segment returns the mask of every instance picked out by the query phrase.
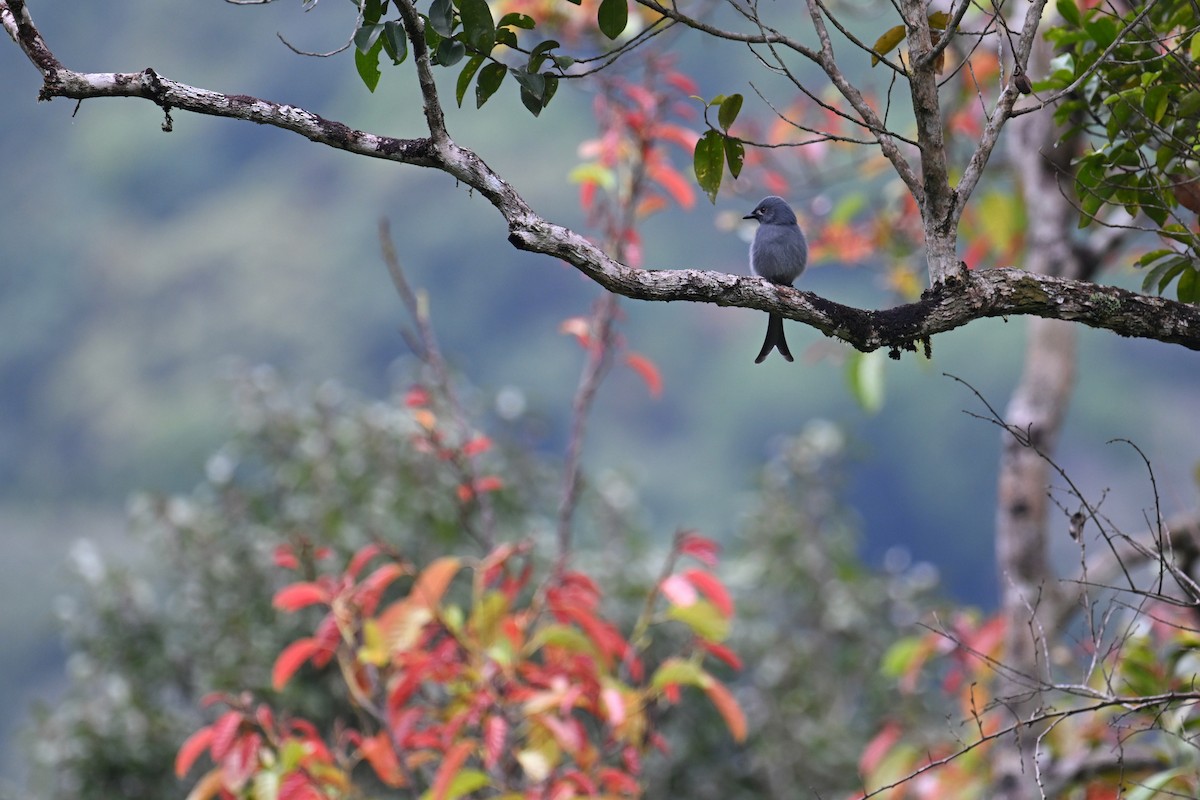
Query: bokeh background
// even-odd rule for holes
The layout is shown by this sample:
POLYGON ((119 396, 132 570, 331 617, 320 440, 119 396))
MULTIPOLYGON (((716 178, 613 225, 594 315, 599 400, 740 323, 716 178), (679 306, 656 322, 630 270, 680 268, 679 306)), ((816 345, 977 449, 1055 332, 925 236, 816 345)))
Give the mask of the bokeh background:
MULTIPOLYGON (((70 552, 83 539, 116 560, 139 546, 125 534, 125 503, 137 489, 186 490, 201 478, 206 458, 231 432, 230 377, 246 365, 271 364, 289 383, 314 386, 331 379, 366 397, 384 397, 409 352, 398 330, 405 320, 378 254, 377 222, 387 216, 409 276, 427 291, 444 350, 487 408, 498 395, 521 398, 540 451, 559 454, 581 359, 577 344, 557 331, 562 319, 586 312, 600 290, 561 263, 513 251, 491 206, 442 174, 350 156, 265 127, 175 112, 173 133, 163 133, 159 108, 134 100, 36 103, 40 77, 7 38, 0 46, 0 578, 0 792, 20 788, 25 776, 21 731, 33 702, 53 704, 63 683, 65 654, 55 624, 56 599, 71 593, 70 552)), ((896 362, 879 355, 887 402, 876 414, 862 410, 847 387, 845 349, 796 324, 788 329, 798 363, 753 364, 766 320, 762 313, 704 305, 622 302, 629 344, 659 365, 666 385, 654 400, 636 374, 618 368, 603 388, 587 450, 588 469, 620 476, 635 492, 664 540, 681 525, 727 537, 748 510, 759 470, 779 439, 820 418, 842 425, 855 453, 847 499, 862 519, 867 562, 910 558, 934 564, 950 597, 988 607, 996 594, 991 531, 999 432, 962 411, 983 412, 976 397, 942 373, 961 376, 1001 409, 1020 371, 1025 323, 1020 319, 985 321, 935 339, 931 363, 910 354, 896 362)), ((374 96, 361 85, 349 54, 329 59, 300 58, 277 41, 277 31, 302 49, 331 50, 351 34, 352 9, 325 3, 304 14, 298 2, 239 8, 214 0, 163 5, 143 0, 96 4, 37 0, 28 3, 51 48, 73 70, 130 71, 147 67, 193 85, 292 103, 358 128, 398 136, 421 134, 420 106, 406 69, 387 71, 374 96)), ((1152 461, 1166 511, 1194 507, 1200 440, 1200 378, 1195 353, 1081 329, 1082 362, 1076 399, 1062 440, 1061 463, 1118 523, 1137 529, 1154 500, 1145 468, 1130 448, 1105 443, 1119 436, 1135 441, 1152 461)), ((591 96, 567 84, 537 121, 512 101, 449 115, 452 134, 512 181, 536 209, 570 226, 585 224, 567 175, 579 163, 578 144, 592 134, 591 96)), ((646 266, 745 271, 745 239, 721 221, 747 212, 763 192, 747 184, 710 205, 659 215, 643 229, 646 266)), ((805 274, 802 285, 834 300, 868 306, 890 303, 878 263, 851 268, 826 261, 805 274)), ((681 49, 677 57, 707 96, 745 88, 740 66, 681 49)), ((833 177, 789 193, 811 229, 853 178, 833 177)), ((1131 270, 1109 278, 1136 287, 1131 270)))

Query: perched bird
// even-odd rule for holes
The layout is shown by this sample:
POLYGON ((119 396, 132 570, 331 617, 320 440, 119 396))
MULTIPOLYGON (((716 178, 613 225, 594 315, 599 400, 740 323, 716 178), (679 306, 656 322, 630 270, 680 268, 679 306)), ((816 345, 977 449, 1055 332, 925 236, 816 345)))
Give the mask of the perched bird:
MULTIPOLYGON (((806 239, 798 224, 796 215, 786 201, 777 196, 767 196, 743 219, 755 219, 760 223, 751 245, 749 255, 751 271, 756 275, 778 285, 791 286, 804 270, 807 262, 808 248, 806 239)), ((765 339, 755 363, 761 363, 773 349, 777 349, 789 363, 794 360, 786 342, 782 316, 771 313, 765 339)))

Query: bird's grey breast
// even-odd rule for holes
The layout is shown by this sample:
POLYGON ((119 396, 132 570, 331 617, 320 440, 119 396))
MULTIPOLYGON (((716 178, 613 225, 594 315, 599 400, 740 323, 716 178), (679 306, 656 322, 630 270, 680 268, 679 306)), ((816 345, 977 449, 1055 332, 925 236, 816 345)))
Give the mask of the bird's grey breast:
POLYGON ((758 229, 751 246, 750 258, 752 271, 757 275, 774 283, 787 284, 793 283, 803 271, 806 265, 808 252, 807 242, 801 229, 796 225, 762 224, 758 229))

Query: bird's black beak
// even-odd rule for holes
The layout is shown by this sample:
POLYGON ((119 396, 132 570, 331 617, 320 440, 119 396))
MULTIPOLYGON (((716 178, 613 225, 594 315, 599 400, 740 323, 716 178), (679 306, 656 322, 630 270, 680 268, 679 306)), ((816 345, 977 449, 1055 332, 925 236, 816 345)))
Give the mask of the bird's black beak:
POLYGON ((752 212, 752 213, 744 216, 743 219, 747 220, 752 219, 756 219, 758 218, 756 214, 752 212))

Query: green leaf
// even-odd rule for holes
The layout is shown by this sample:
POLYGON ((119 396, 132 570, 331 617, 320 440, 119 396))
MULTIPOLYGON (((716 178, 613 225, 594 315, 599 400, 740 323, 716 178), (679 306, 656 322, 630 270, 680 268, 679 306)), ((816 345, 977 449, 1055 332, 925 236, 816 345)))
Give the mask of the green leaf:
POLYGON ((602 33, 608 38, 614 40, 623 33, 628 23, 628 9, 627 0, 601 0, 598 12, 598 25, 602 33))
POLYGON ((675 657, 666 659, 655 672, 651 680, 651 689, 660 690, 669 685, 690 686, 703 686, 708 675, 695 663, 675 657))
POLYGON ((530 54, 526 69, 530 72, 536 72, 540 70, 543 64, 548 57, 550 51, 560 46, 560 42, 550 39, 542 42, 533 48, 530 54))
POLYGON ((520 96, 523 104, 535 117, 539 115, 543 107, 543 100, 545 89, 545 80, 543 75, 519 70, 513 70, 513 74, 521 88, 520 96))
POLYGON ((497 63, 489 63, 480 70, 476 88, 476 98, 477 108, 481 107, 495 92, 501 84, 508 71, 505 65, 497 63))
POLYGON ((1190 59, 1194 62, 1200 62, 1200 33, 1192 35, 1189 46, 1189 53, 1190 59))
POLYGON ((883 351, 877 350, 870 353, 862 353, 858 351, 851 351, 847 363, 847 379, 852 393, 861 408, 870 414, 876 414, 882 407, 885 399, 884 384, 884 370, 883 351))
POLYGON ((451 0, 433 0, 427 18, 430 26, 441 38, 452 36, 453 28, 453 8, 451 0))
POLYGON ((1076 27, 1080 26, 1081 16, 1075 0, 1057 0, 1056 5, 1058 12, 1066 22, 1076 27))
POLYGON ((378 38, 368 52, 364 52, 355 48, 355 64, 359 75, 370 92, 374 92, 381 77, 381 73, 378 63, 383 46, 383 40, 378 38))
POLYGON ((379 0, 366 0, 363 6, 363 21, 369 24, 373 24, 378 22, 383 13, 383 3, 379 0))
POLYGON ((487 0, 459 0, 460 4, 459 8, 466 42, 481 53, 490 53, 496 42, 496 27, 487 0))
POLYGON ((724 138, 724 146, 725 158, 731 175, 735 180, 739 176, 743 165, 745 154, 745 147, 743 142, 739 139, 728 136, 724 138))
POLYGON ((673 605, 667 610, 666 617, 681 622, 688 626, 697 637, 709 642, 719 642, 724 640, 728 635, 730 628, 730 622, 713 603, 705 599, 698 599, 689 606, 679 606, 673 605))
POLYGON ((1200 298, 1200 275, 1193 265, 1189 265, 1180 273, 1176 287, 1176 292, 1178 300, 1185 303, 1196 303, 1200 298))
POLYGON ((928 15, 927 19, 931 30, 938 31, 944 31, 948 28, 951 18, 947 12, 939 11, 928 15))
POLYGON ((694 152, 693 165, 698 184, 714 204, 723 175, 725 162, 724 147, 725 136, 719 131, 709 130, 698 140, 694 152))
POLYGON ((906 28, 902 25, 898 25, 890 29, 877 39, 872 48, 873 52, 872 57, 872 67, 876 66, 884 55, 896 48, 905 38, 906 34, 906 28))
MULTIPOLYGON (((491 785, 491 780, 487 774, 477 769, 465 768, 455 774, 442 797, 446 800, 458 800, 463 797, 491 785)), ((431 788, 421 795, 420 800, 431 800, 433 796, 431 788)))
POLYGON ((612 170, 596 162, 589 162, 575 167, 568 175, 568 182, 575 183, 594 182, 606 191, 612 191, 616 186, 616 176, 612 170))
POLYGON ((509 12, 502 16, 497 23, 497 28, 508 27, 514 27, 527 30, 534 29, 536 24, 533 18, 529 15, 517 12, 509 12))
POLYGON ((434 54, 434 62, 446 67, 451 67, 460 61, 466 55, 466 46, 459 40, 450 38, 446 38, 441 40, 434 54))
POLYGON ((469 59, 464 66, 458 77, 456 85, 456 97, 457 105, 461 108, 463 100, 472 80, 479 68, 485 60, 485 56, 481 55, 477 55, 469 59))
POLYGON ((733 94, 724 98, 720 104, 718 112, 718 121, 721 127, 727 131, 736 119, 742 107, 744 98, 741 94, 733 94))
POLYGON ((364 24, 355 33, 353 38, 355 46, 360 53, 367 53, 371 51, 384 29, 382 25, 372 24, 364 24))
POLYGON ((401 23, 395 20, 384 23, 383 39, 385 51, 395 64, 400 64, 406 60, 408 53, 408 39, 401 23))

